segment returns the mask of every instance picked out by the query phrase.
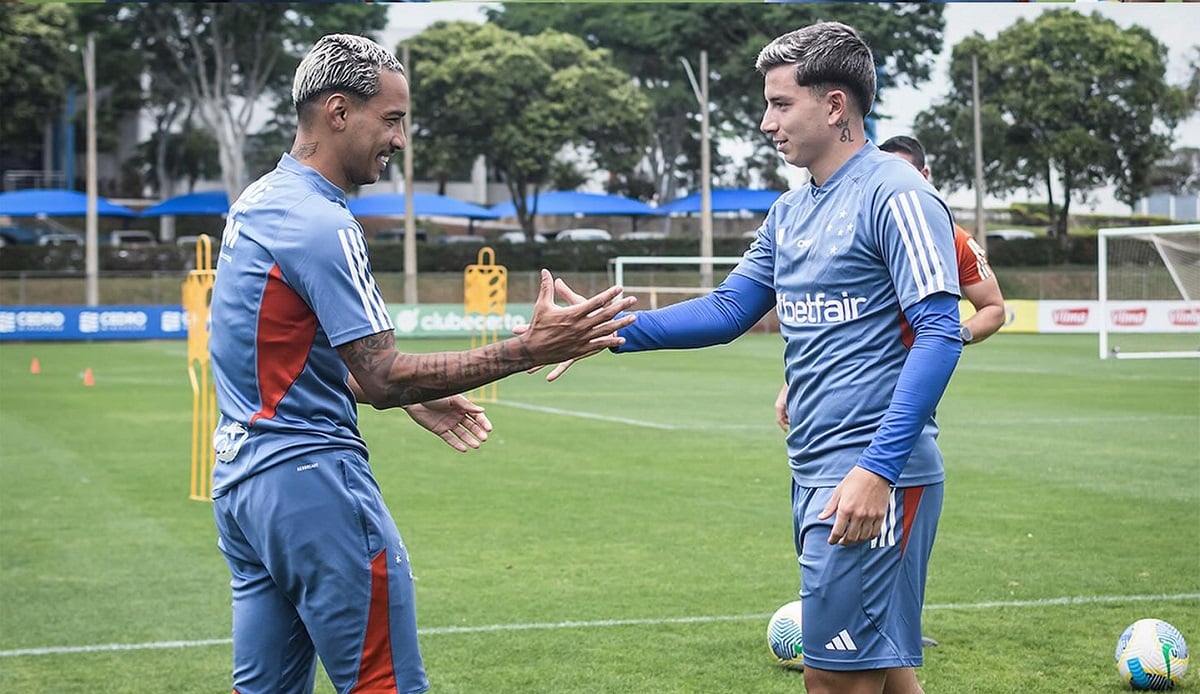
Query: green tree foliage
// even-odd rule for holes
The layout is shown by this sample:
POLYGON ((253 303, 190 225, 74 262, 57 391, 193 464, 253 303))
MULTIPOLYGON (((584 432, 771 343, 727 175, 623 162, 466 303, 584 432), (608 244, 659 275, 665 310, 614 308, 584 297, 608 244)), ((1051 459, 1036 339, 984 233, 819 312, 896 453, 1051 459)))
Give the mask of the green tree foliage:
MULTIPOLYGON (((227 192, 234 198, 247 183, 246 156, 248 133, 259 106, 289 102, 292 76, 299 59, 317 38, 326 33, 353 33, 371 36, 386 25, 386 7, 375 5, 343 5, 256 3, 244 4, 127 3, 80 8, 80 13, 88 13, 93 23, 112 25, 111 36, 124 38, 124 46, 112 45, 110 60, 128 59, 126 65, 143 66, 149 91, 142 96, 157 119, 158 165, 161 171, 170 139, 160 134, 190 123, 192 117, 217 143, 220 167, 227 192)), ((141 77, 143 70, 124 68, 114 72, 141 77)))
POLYGON ((952 52, 950 95, 917 117, 916 132, 931 155, 938 183, 954 190, 974 185, 971 56, 978 56, 985 182, 990 193, 1006 193, 1024 189, 1045 188, 1054 229, 1065 236, 1071 201, 1085 201, 1090 192, 1109 183, 1115 186, 1117 199, 1131 206, 1150 190, 1152 168, 1170 152, 1171 132, 1189 109, 1184 89, 1168 84, 1165 78, 1167 49, 1142 27, 1123 28, 1098 14, 1088 16, 1069 10, 1046 11, 1033 20, 1021 19, 989 41, 976 34, 957 45, 952 52), (1054 189, 1062 191, 1061 205, 1055 202, 1054 189))
MULTIPOLYGON (((758 51, 775 36, 816 21, 837 20, 858 28, 868 42, 885 76, 875 112, 886 115, 886 88, 893 85, 921 83, 929 78, 935 55, 941 51, 944 8, 939 4, 835 3, 800 4, 728 3, 663 4, 571 3, 553 4, 506 3, 502 9, 488 13, 494 23, 523 34, 535 34, 549 28, 575 34, 592 46, 610 49, 615 64, 633 76, 653 103, 653 140, 642 153, 641 167, 660 201, 672 199, 678 187, 699 188, 700 132, 699 108, 680 59, 685 57, 697 71, 700 50, 709 52, 712 139, 749 141, 756 147, 749 162, 723 160, 714 146, 713 163, 715 175, 728 183, 747 182, 751 174, 780 186, 785 185, 778 172, 780 161, 770 141, 757 130, 763 107, 762 80, 752 69, 758 51)), ((639 178, 632 178, 628 185, 637 186, 639 178)))
POLYGON ((495 173, 504 181, 515 203, 522 226, 532 234, 536 209, 525 208, 525 198, 562 173, 560 159, 572 154, 588 158, 597 169, 615 172, 632 170, 650 136, 650 104, 628 74, 614 66, 607 50, 591 49, 580 38, 551 30, 525 37, 489 24, 435 23, 409 43, 415 68, 412 89, 416 152, 426 149, 440 152, 440 157, 470 161, 482 153, 495 173))
POLYGON ((81 60, 78 53, 72 53, 71 46, 75 23, 70 9, 61 5, 2 4, 0 8, 0 103, 4 104, 4 117, 0 119, 0 147, 6 155, 20 160, 34 155, 42 146, 44 129, 60 114, 66 89, 77 73, 81 74, 81 60))

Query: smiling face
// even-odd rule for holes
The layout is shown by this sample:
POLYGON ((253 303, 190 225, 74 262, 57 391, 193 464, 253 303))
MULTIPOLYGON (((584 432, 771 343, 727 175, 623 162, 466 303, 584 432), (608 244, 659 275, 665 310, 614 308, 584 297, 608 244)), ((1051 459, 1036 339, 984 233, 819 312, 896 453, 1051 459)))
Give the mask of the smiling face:
POLYGON ((379 74, 379 92, 367 100, 347 99, 345 117, 341 133, 340 162, 347 184, 364 185, 377 182, 386 168, 390 157, 396 152, 404 149, 407 143, 403 120, 409 104, 409 91, 406 79, 401 73, 382 69, 379 74))
POLYGON ((822 96, 809 87, 797 84, 794 77, 794 65, 784 64, 772 68, 765 74, 764 89, 766 108, 759 128, 771 137, 780 153, 789 164, 800 167, 811 167, 828 149, 833 123, 827 94, 822 96))

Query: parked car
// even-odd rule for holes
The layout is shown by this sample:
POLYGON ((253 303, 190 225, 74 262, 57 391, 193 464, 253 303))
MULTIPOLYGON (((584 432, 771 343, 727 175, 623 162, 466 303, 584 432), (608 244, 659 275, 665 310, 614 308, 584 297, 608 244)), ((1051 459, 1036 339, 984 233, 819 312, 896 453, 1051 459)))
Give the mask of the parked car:
POLYGON ((621 236, 621 240, 659 240, 667 238, 667 233, 660 231, 632 231, 626 233, 621 236))
POLYGON ((40 235, 37 240, 37 244, 41 246, 50 246, 73 245, 81 246, 85 244, 85 236, 76 232, 49 232, 40 235))
POLYGON ((436 240, 439 243, 444 243, 449 244, 456 243, 479 244, 484 244, 487 240, 485 237, 478 235, 452 234, 439 236, 436 240))
POLYGON ((40 228, 16 225, 5 225, 0 227, 0 239, 7 245, 23 245, 21 244, 33 245, 38 243, 38 239, 43 232, 40 228))
MULTIPOLYGON (((403 243, 405 235, 405 228, 390 228, 377 231, 372 239, 377 242, 403 243)), ((428 239, 428 232, 424 229, 420 227, 415 227, 415 240, 422 243, 428 239)))
POLYGON ((115 230, 110 232, 107 238, 108 242, 114 246, 131 245, 153 245, 157 243, 157 239, 154 234, 148 231, 140 230, 115 230))
MULTIPOLYGON (((528 240, 524 231, 509 231, 501 234, 497 237, 497 241, 503 243, 523 243, 528 240)), ((543 234, 535 233, 533 239, 535 243, 543 243, 547 240, 543 234)))
POLYGON ((1022 229, 999 229, 997 230, 988 230, 986 234, 987 240, 1004 240, 1027 239, 1038 238, 1034 232, 1022 229))
POLYGON ((611 241, 612 237, 611 233, 605 229, 597 228, 573 228, 562 230, 556 233, 554 237, 555 241, 611 241))

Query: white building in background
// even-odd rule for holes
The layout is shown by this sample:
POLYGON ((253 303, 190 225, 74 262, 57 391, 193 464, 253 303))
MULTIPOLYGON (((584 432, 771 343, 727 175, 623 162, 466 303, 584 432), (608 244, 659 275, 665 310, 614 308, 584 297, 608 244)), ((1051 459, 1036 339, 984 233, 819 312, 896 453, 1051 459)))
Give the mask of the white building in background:
POLYGON ((1162 190, 1140 201, 1136 207, 1137 213, 1167 217, 1175 221, 1184 222, 1200 221, 1200 193, 1187 193, 1174 195, 1162 190))

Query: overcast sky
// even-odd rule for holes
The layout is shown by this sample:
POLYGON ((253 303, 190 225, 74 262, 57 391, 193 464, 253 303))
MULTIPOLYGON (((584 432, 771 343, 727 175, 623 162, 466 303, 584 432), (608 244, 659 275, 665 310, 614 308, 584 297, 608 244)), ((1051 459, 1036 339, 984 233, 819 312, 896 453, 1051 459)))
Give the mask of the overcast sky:
MULTIPOLYGON (((930 81, 916 89, 900 87, 887 90, 885 111, 893 118, 879 123, 878 139, 909 133, 916 114, 944 96, 948 89, 948 68, 951 48, 965 38, 977 32, 990 39, 1022 17, 1031 18, 1043 11, 1064 6, 1056 3, 968 3, 947 3, 943 50, 938 56, 930 81)), ((1097 12, 1124 26, 1139 24, 1150 30, 1169 50, 1167 81, 1181 85, 1188 77, 1188 63, 1193 48, 1200 45, 1200 3, 1157 3, 1075 2, 1074 9, 1083 12, 1097 12)), ((381 37, 385 45, 392 46, 438 20, 455 20, 484 21, 484 8, 497 5, 468 2, 394 4, 389 6, 389 24, 381 37)), ((1200 147, 1200 115, 1182 124, 1176 131, 1176 145, 1200 147)), ((1128 207, 1101 199, 1092 209, 1099 211, 1128 212, 1128 207)), ((973 194, 961 191, 952 198, 973 194)))

